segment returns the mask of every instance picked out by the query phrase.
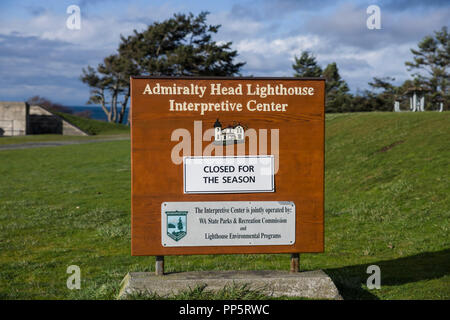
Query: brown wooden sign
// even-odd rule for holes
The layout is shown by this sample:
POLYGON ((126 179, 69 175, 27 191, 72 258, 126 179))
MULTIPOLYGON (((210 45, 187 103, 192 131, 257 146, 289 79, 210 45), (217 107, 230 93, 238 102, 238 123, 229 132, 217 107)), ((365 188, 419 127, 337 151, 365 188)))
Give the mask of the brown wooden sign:
POLYGON ((324 102, 325 80, 317 78, 193 78, 131 77, 132 214, 132 255, 157 255, 265 253, 288 253, 323 252, 324 246, 324 102))

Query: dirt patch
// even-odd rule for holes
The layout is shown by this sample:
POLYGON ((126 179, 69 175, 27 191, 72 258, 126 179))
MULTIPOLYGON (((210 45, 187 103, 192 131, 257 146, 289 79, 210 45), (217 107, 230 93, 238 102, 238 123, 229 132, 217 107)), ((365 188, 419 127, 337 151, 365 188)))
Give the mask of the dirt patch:
POLYGON ((399 140, 401 141, 397 141, 376 151, 376 153, 386 152, 393 148, 394 147, 405 142, 405 140, 399 140))

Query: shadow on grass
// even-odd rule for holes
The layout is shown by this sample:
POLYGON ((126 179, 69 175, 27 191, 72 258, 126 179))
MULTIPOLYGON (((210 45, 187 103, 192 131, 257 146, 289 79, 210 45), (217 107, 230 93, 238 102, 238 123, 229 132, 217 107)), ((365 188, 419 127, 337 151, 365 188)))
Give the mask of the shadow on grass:
POLYGON ((364 287, 366 284, 367 279, 370 275, 366 273, 367 267, 371 265, 376 265, 380 267, 381 273, 381 285, 391 286, 402 285, 407 283, 441 278, 446 275, 450 274, 450 249, 434 252, 427 252, 407 257, 390 260, 378 261, 366 264, 356 265, 339 268, 326 269, 324 270, 333 280, 344 299, 379 299, 364 287))

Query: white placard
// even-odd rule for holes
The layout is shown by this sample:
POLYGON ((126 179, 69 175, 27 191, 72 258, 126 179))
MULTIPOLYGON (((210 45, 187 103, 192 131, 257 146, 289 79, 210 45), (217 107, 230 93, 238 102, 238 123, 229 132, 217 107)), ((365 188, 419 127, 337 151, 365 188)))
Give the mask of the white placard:
POLYGON ((207 246, 236 246, 259 245, 293 245, 295 241, 295 224, 296 220, 295 203, 288 201, 237 201, 235 202, 164 202, 161 206, 161 236, 162 245, 166 247, 207 246))
POLYGON ((202 157, 189 156, 183 158, 184 176, 184 193, 243 193, 266 192, 274 192, 274 155, 259 155, 257 156, 228 156, 222 157, 218 156, 202 157))

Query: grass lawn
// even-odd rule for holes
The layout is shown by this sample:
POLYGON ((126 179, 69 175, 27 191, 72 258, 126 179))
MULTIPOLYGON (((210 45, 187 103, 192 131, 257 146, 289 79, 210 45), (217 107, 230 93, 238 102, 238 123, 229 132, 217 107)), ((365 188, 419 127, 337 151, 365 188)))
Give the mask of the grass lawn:
MULTIPOLYGON (((426 113, 378 113, 327 115, 326 126, 326 229, 325 254, 301 254, 301 268, 305 270, 324 269, 335 281, 344 298, 357 299, 450 299, 450 181, 450 113, 426 113), (368 290, 365 285, 367 277, 366 267, 376 263, 381 269, 381 290, 368 290)), ((155 257, 130 257, 130 141, 115 141, 59 147, 0 151, 0 299, 115 299, 120 287, 120 282, 128 271, 154 271, 155 257), (81 269, 81 290, 68 290, 66 268, 70 265, 78 265, 81 269)), ((289 269, 289 255, 238 255, 176 256, 165 257, 166 271, 289 269)), ((240 297, 258 297, 257 293, 251 294, 244 288, 237 288, 244 292, 240 297)), ((206 297, 197 291, 183 298, 206 297)), ((235 294, 221 294, 228 299, 235 294)))
POLYGON ((38 142, 48 142, 71 141, 82 141, 103 140, 108 139, 125 138, 130 136, 126 133, 117 133, 115 134, 105 134, 86 136, 67 136, 56 134, 27 135, 27 136, 0 137, 0 146, 5 145, 20 144, 24 144, 38 142))
POLYGON ((57 113, 60 117, 78 127, 87 133, 91 135, 96 135, 103 134, 101 135, 120 134, 125 134, 129 133, 129 128, 127 125, 112 123, 110 123, 103 121, 91 119, 88 119, 65 113, 57 113))

